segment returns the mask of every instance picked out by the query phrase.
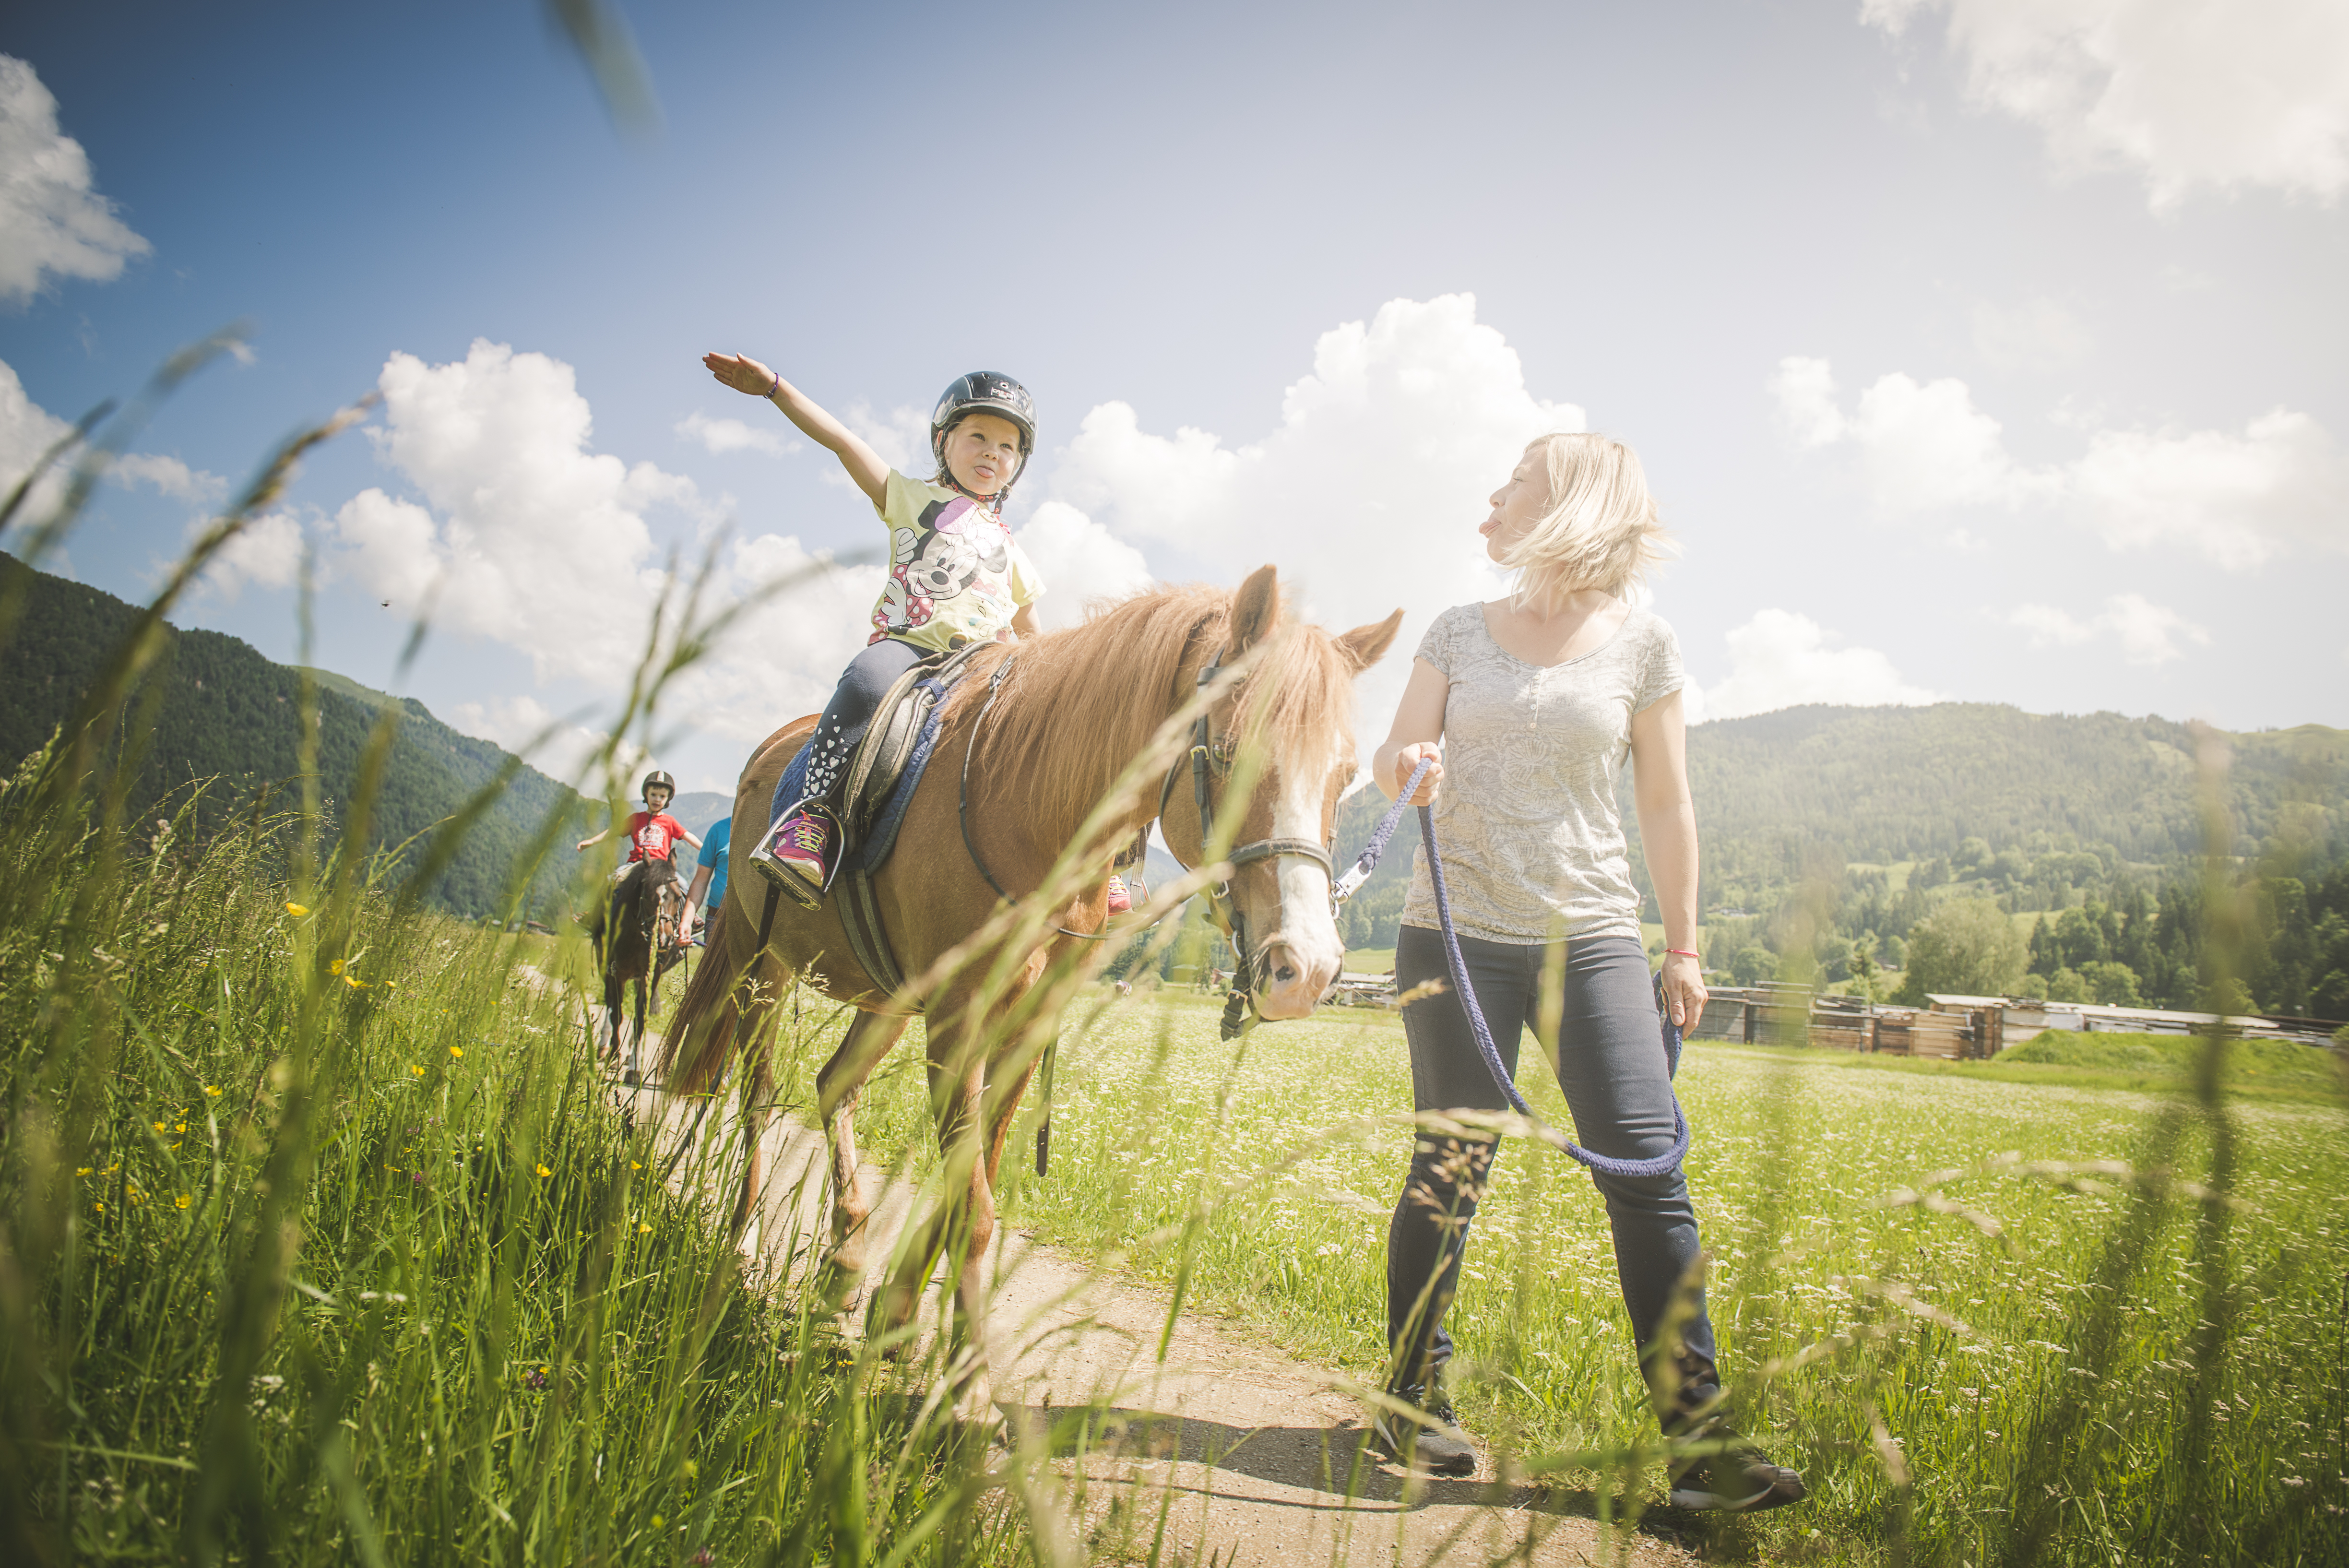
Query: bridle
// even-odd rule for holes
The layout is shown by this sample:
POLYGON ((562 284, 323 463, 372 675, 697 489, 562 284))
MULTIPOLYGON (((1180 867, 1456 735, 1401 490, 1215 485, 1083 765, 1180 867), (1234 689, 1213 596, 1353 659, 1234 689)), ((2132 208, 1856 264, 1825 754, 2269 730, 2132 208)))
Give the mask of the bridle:
MULTIPOLYGON (((1204 709, 1194 722, 1191 746, 1171 764, 1162 784, 1156 815, 1162 822, 1187 759, 1203 848, 1213 839, 1216 792, 1211 779, 1229 773, 1237 745, 1231 733, 1216 734, 1212 707, 1204 709)), ((1240 1013, 1253 1007, 1253 973, 1258 955, 1249 950, 1244 917, 1231 898, 1229 881, 1219 881, 1205 889, 1212 919, 1233 945, 1238 966, 1225 1018, 1226 1037, 1240 1029, 1240 1013)), ((981 857, 968 826, 969 776, 978 734, 1017 655, 1003 659, 989 680, 988 698, 974 719, 963 762, 957 812, 967 852, 990 888, 1008 902, 1019 901, 1003 888, 981 857)), ((1223 857, 1235 870, 1257 861, 1288 857, 1304 857, 1320 866, 1326 875, 1333 874, 1333 858, 1328 845, 1299 837, 1269 837, 1233 846, 1223 857)), ((1199 670, 1195 684, 1203 690, 1222 671, 1223 648, 1199 670)), ((1078 932, 1055 925, 1058 934, 1092 940, 1105 940, 1110 933, 1078 932)), ((1168 845, 1168 852, 1186 872, 1192 869, 1168 845)))
MULTIPOLYGON (((1215 734, 1212 706, 1203 709, 1195 722, 1187 757, 1203 852, 1212 840, 1215 802, 1211 776, 1229 774, 1237 746, 1230 731, 1215 734)), ((1220 881, 1206 888, 1212 919, 1232 943, 1237 966, 1223 1021, 1223 1036, 1229 1038, 1242 1030, 1244 1015, 1254 1008, 1254 971, 1259 955, 1248 948, 1244 918, 1231 897, 1229 881, 1220 881)), ((1270 837, 1234 846, 1223 857, 1235 870, 1257 861, 1289 857, 1307 858, 1320 866, 1326 876, 1334 876, 1333 857, 1328 845, 1299 837, 1270 837)), ((1177 757, 1163 781, 1157 813, 1162 825, 1185 757, 1177 757)), ((1204 690, 1220 671, 1226 648, 1220 648, 1197 673, 1196 685, 1204 690)), ((1168 843, 1168 851, 1186 871, 1193 870, 1168 843)))

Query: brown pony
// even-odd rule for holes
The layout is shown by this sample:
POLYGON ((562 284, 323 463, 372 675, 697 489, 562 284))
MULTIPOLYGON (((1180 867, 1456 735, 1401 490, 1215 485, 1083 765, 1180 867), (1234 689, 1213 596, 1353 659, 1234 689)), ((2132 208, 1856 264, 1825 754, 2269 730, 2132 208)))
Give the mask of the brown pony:
POLYGON ((608 893, 592 931, 603 976, 608 1041, 604 1060, 617 1062, 622 1038, 622 1010, 627 986, 635 985, 635 1020, 625 1081, 632 1085, 641 1082, 640 1060, 648 998, 657 1004, 659 980, 683 954, 673 940, 684 893, 672 860, 663 857, 642 860, 608 893))
MULTIPOLYGON (((1403 612, 1340 635, 1286 620, 1275 570, 1268 565, 1234 593, 1199 586, 1150 591, 1094 612, 1082 625, 979 654, 945 708, 935 759, 908 805, 893 856, 873 880, 891 942, 909 987, 929 982, 928 993, 893 999, 857 963, 833 900, 812 912, 770 893, 748 857, 766 828, 774 784, 816 721, 803 718, 776 732, 750 761, 737 787, 728 900, 718 945, 691 981, 661 1055, 671 1092, 701 1091, 736 1052, 770 1040, 771 1009, 795 977, 860 1010, 818 1080, 819 1106, 831 1150, 832 1287, 846 1291, 863 1277, 868 1199, 858 1189, 853 1113, 862 1084, 904 1033, 910 1009, 926 1014, 928 1066, 949 1195, 905 1249, 876 1303, 875 1329, 903 1330, 942 1253, 955 1284, 977 1383, 964 1402, 979 1410, 988 1399, 978 1269, 995 1230, 994 1184, 1006 1136, 1051 1023, 1019 1013, 1031 987, 1105 924, 1109 856, 1158 818, 1170 849, 1197 867, 1203 836, 1188 753, 1086 830, 1084 854, 1100 846, 1100 864, 1048 907, 1032 907, 1037 890, 1123 774, 1193 697, 1208 665, 1247 669, 1205 707, 1213 767, 1200 774, 1221 841, 1327 846, 1340 794, 1354 770, 1351 680, 1391 646, 1403 612), (1010 930, 988 873, 1029 919, 1010 930), (1239 737, 1249 737, 1254 763, 1231 772, 1228 761, 1239 737)), ((1257 1012, 1265 1020, 1305 1016, 1339 971, 1343 950, 1332 920, 1327 865, 1309 852, 1279 846, 1232 872, 1228 898, 1257 1012)), ((769 1051, 754 1049, 748 1101, 750 1162, 733 1221, 739 1233, 754 1211, 763 1171, 758 1148, 773 1081, 769 1051)))

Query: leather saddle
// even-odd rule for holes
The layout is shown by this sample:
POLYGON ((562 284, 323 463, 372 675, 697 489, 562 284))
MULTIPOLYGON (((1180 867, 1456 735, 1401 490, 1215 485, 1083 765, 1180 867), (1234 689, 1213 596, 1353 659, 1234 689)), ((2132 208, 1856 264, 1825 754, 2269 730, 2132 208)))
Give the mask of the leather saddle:
MULTIPOLYGON (((830 889, 856 960, 877 988, 894 996, 902 991, 905 981, 889 941, 872 880, 890 857, 906 808, 928 763, 936 740, 941 707, 974 657, 990 644, 975 641, 922 660, 902 674, 883 697, 848 764, 839 808, 842 837, 830 889)), ((779 802, 793 794, 792 774, 803 766, 804 748, 777 788, 779 802)), ((765 925, 771 926, 776 892, 771 884, 765 925)), ((918 999, 898 998, 918 1010, 918 999)))

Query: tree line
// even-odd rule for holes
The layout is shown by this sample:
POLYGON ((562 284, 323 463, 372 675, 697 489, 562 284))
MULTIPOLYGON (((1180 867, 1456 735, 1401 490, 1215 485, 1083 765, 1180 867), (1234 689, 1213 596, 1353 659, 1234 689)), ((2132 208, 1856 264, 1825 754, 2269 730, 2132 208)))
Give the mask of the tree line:
MULTIPOLYGON (((193 829, 208 836, 265 794, 288 805, 297 799, 303 671, 272 661, 238 639, 205 630, 166 628, 164 650, 104 738, 109 754, 129 764, 127 807, 134 819, 174 814, 196 784, 193 829)), ((395 700, 327 675, 316 687, 319 787, 330 813, 352 798, 366 741, 383 704, 398 702, 398 726, 372 811, 368 847, 394 857, 390 879, 421 858, 426 836, 512 762, 502 748, 451 730, 414 700, 395 700)), ((117 597, 68 580, 28 569, 0 553, 0 595, 24 591, 24 610, 5 648, 8 679, 0 684, 0 763, 12 764, 40 748, 65 723, 140 612, 117 597)), ((523 765, 424 897, 434 906, 471 918, 502 913, 510 881, 552 812, 583 822, 594 813, 571 789, 523 765)), ((541 865, 526 893, 524 907, 543 911, 562 907, 573 868, 567 855, 541 865)))

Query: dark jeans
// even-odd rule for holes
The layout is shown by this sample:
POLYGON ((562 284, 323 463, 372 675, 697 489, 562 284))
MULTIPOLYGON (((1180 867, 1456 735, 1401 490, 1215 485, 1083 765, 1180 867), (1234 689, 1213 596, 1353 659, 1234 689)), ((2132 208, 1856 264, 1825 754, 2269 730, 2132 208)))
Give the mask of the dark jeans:
MULTIPOLYGON (((1559 1049, 1552 1060, 1581 1146, 1616 1158, 1652 1158, 1669 1152, 1676 1136, 1670 1082, 1677 1063, 1667 1057, 1646 959, 1638 941, 1627 937, 1601 937, 1566 944, 1559 1049)), ((1436 1138, 1422 1133, 1389 1231, 1388 1301, 1392 1386, 1415 1392, 1432 1386, 1454 1347, 1441 1323, 1454 1293, 1468 1227, 1498 1144, 1436 1138)), ((1699 1253, 1698 1228, 1683 1175, 1677 1169, 1661 1178, 1626 1179, 1592 1172, 1609 1215, 1619 1282, 1638 1355, 1648 1352, 1677 1285, 1699 1253)), ((1398 991, 1442 977, 1446 989, 1404 1009, 1417 1111, 1508 1108, 1475 1042, 1464 1009, 1449 984, 1441 936, 1434 930, 1405 925, 1395 950, 1398 991)), ((1470 982, 1505 1064, 1514 1074, 1524 1029, 1537 1026, 1542 973, 1550 948, 1460 939, 1470 982)), ((1700 1292, 1678 1347, 1662 1347, 1684 1363, 1666 1384, 1683 1386, 1682 1401, 1709 1397, 1717 1347, 1700 1292)))
MULTIPOLYGON (((837 803, 835 794, 844 777, 847 763, 890 687, 930 651, 894 639, 885 639, 869 645, 849 662, 810 740, 814 748, 807 765, 803 796, 837 803)), ((781 797, 780 790, 771 811, 771 820, 797 802, 781 797)))

